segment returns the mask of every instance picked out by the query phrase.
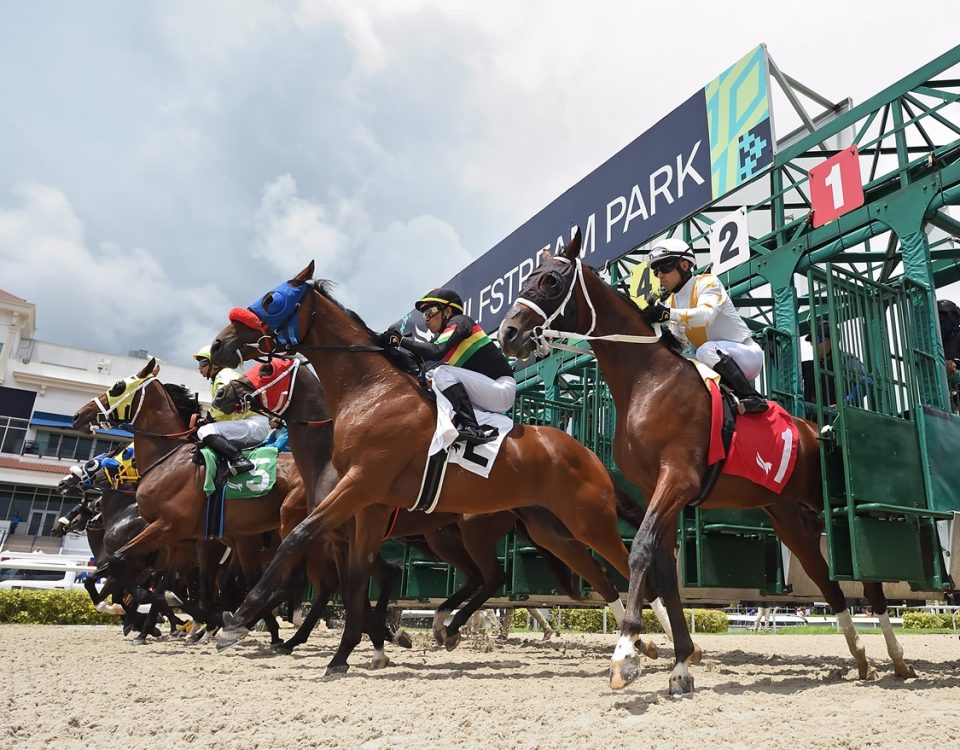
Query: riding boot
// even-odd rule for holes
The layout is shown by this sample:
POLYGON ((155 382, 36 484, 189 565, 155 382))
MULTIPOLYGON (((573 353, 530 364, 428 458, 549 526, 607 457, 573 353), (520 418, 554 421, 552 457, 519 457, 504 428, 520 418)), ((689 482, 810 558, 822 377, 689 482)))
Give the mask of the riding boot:
POLYGON ((740 414, 765 412, 769 408, 769 404, 748 379, 734 359, 730 355, 723 354, 713 368, 721 377, 722 381, 730 388, 739 401, 738 410, 740 414))
POLYGON ((496 439, 499 433, 496 427, 479 425, 472 404, 464 387, 461 383, 455 383, 441 391, 451 404, 456 414, 457 426, 460 440, 468 444, 476 445, 486 443, 496 439))
POLYGON ((243 455, 239 448, 221 435, 214 433, 203 437, 201 444, 210 448, 227 459, 229 472, 234 476, 252 471, 255 467, 253 463, 243 455))

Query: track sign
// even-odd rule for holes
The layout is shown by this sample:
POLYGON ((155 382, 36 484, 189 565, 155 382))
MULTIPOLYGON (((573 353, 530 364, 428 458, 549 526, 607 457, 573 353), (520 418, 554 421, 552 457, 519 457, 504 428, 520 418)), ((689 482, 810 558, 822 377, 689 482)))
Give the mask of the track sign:
POLYGON ((635 265, 630 275, 629 288, 629 293, 632 300, 642 310, 647 304, 646 299, 651 295, 659 295, 660 289, 660 280, 652 271, 648 263, 644 261, 635 265))
POLYGON ((712 273, 717 274, 727 271, 749 260, 749 238, 746 208, 741 207, 720 219, 710 227, 710 255, 712 266, 712 273))
POLYGON ((824 225, 844 214, 863 205, 864 198, 857 145, 852 145, 811 169, 809 173, 810 195, 812 207, 812 226, 816 228, 824 225))

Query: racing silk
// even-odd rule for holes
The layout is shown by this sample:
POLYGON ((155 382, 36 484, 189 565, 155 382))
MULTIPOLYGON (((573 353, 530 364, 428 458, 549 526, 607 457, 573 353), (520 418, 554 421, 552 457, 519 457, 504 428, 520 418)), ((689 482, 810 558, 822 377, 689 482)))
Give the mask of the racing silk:
MULTIPOLYGON (((215 397, 219 390, 228 383, 241 377, 240 373, 233 369, 225 368, 219 371, 211 382, 211 398, 215 397)), ((251 410, 241 411, 227 414, 216 408, 211 405, 209 412, 210 416, 217 422, 232 421, 246 419, 255 416, 255 412, 251 410)))
POLYGON ((684 343, 696 349, 708 341, 727 341, 741 343, 751 339, 750 330, 737 311, 719 279, 711 274, 703 274, 692 278, 667 300, 667 306, 671 308, 668 329, 684 343))
POLYGON ((455 315, 449 320, 446 328, 441 331, 432 343, 418 341, 411 338, 405 338, 403 346, 430 362, 442 361, 449 365, 481 373, 494 380, 504 376, 513 377, 513 372, 506 358, 478 324, 465 315, 455 315))

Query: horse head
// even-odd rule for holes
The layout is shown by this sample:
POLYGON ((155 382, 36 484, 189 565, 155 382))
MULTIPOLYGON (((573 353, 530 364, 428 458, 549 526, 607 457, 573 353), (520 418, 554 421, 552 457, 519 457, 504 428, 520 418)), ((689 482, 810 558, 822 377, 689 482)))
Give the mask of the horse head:
POLYGON ((155 358, 151 359, 139 372, 116 383, 107 391, 88 402, 75 413, 73 421, 73 429, 80 430, 87 428, 92 429, 113 423, 131 423, 136 416, 143 401, 142 389, 156 378, 160 370, 155 358))
POLYGON ((256 411, 262 409, 281 415, 289 404, 300 363, 296 358, 275 358, 254 364, 243 376, 228 383, 217 392, 211 404, 227 414, 252 408, 256 411))
POLYGON ((517 299, 501 323, 498 334, 499 341, 505 354, 523 359, 536 352, 543 354, 539 339, 539 330, 554 324, 570 331, 582 332, 578 314, 578 306, 575 291, 578 274, 582 274, 579 258, 582 240, 579 228, 575 235, 558 256, 552 256, 546 251, 541 255, 540 264, 527 278, 517 299))
MULTIPOLYGON (((278 349, 291 349, 301 340, 306 327, 303 300, 314 287, 311 283, 315 264, 311 261, 301 272, 291 279, 275 287, 247 308, 233 308, 228 315, 230 322, 215 338, 210 346, 212 363, 222 367, 237 367, 244 361, 268 354, 278 349)), ((315 306, 310 317, 316 313, 315 306)))

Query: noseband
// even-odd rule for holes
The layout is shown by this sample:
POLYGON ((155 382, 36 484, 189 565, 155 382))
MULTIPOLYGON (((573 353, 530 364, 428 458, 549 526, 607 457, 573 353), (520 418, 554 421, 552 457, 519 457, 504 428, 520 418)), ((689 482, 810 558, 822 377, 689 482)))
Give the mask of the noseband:
POLYGON ((572 261, 567 258, 558 256, 552 260, 570 265, 570 272, 542 268, 531 276, 530 283, 531 289, 526 296, 517 297, 516 304, 529 308, 543 318, 543 323, 533 328, 530 335, 535 347, 535 353, 539 356, 546 356, 551 348, 575 352, 584 352, 581 348, 558 343, 561 338, 590 341, 597 340, 626 343, 655 343, 661 340, 661 324, 654 324, 654 335, 646 336, 615 334, 596 336, 591 335, 596 328, 597 314, 584 279, 582 262, 579 257, 572 261), (578 284, 591 315, 591 324, 585 333, 552 329, 548 327, 556 320, 563 324, 567 306, 571 304, 571 312, 576 322, 576 300, 574 292, 578 284), (564 293, 563 289, 550 294, 539 293, 537 276, 549 274, 568 284, 565 295, 551 314, 547 314, 541 306, 530 297, 540 298, 541 305, 560 298, 564 293), (567 275, 573 276, 568 280, 567 275))

